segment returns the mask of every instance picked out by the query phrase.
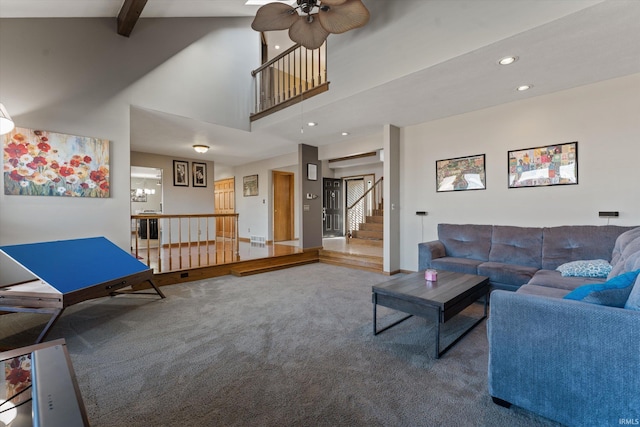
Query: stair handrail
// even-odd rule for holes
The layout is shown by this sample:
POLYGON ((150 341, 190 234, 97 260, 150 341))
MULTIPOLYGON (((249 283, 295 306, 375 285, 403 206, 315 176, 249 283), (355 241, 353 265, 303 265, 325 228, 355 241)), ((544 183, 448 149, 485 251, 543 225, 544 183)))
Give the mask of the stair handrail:
POLYGON ((365 192, 362 196, 355 201, 351 206, 347 207, 347 211, 351 209, 366 196, 371 192, 375 190, 380 182, 383 181, 384 176, 383 178, 382 176, 378 181, 375 182, 373 186, 366 191, 365 192))
POLYGON ((364 192, 365 193, 349 206, 348 205, 346 215, 347 223, 346 230, 347 242, 348 244, 351 237, 353 231, 357 231, 352 228, 352 224, 351 213, 354 207, 357 205, 371 193, 374 192, 374 200, 379 204, 382 199, 382 191, 377 191, 384 178, 385 177, 380 177, 374 184, 371 188, 364 192), (377 194, 381 197, 376 197, 377 194))
POLYGON ((251 72, 251 75, 254 77, 260 72, 281 59, 285 57, 297 49, 302 46, 299 44, 295 44, 275 57, 268 61, 264 63, 259 67, 251 72))

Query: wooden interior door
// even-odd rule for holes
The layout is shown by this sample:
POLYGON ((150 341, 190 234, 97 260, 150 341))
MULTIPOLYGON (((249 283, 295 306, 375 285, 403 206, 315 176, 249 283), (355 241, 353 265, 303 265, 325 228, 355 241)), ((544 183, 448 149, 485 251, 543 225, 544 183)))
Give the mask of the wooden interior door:
POLYGON ((274 171, 272 173, 274 201, 274 210, 273 214, 274 222, 274 242, 279 241, 294 240, 294 173, 274 171))
MULTIPOLYGON (((235 178, 232 177, 214 182, 214 214, 226 214, 235 213, 235 178)), ((229 218, 216 218, 216 237, 232 238, 235 234, 235 219, 231 217, 229 218)))

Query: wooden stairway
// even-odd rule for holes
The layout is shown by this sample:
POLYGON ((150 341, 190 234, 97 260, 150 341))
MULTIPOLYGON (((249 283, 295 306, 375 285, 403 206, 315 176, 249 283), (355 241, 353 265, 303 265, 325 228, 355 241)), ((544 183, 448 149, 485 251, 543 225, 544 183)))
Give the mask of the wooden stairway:
POLYGON ((383 247, 383 210, 381 206, 380 209, 374 209, 371 216, 366 216, 365 222, 359 224, 359 230, 352 231, 351 238, 347 241, 351 244, 355 244, 379 247, 383 247))

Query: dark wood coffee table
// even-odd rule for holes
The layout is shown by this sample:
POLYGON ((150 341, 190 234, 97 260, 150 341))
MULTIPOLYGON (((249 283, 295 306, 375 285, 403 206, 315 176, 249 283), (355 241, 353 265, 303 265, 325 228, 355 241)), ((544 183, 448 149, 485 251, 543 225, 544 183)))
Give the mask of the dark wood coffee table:
POLYGON ((420 317, 436 319, 436 337, 435 355, 436 359, 440 357, 477 325, 487 317, 487 298, 489 291, 489 277, 438 270, 437 275, 437 281, 426 281, 424 271, 407 275, 372 287, 373 317, 373 331, 376 335, 406 320, 414 315, 420 317), (483 296, 484 298, 484 315, 468 328, 444 349, 440 352, 440 324, 446 322, 483 296), (376 309, 378 305, 394 309, 409 314, 409 315, 379 330, 377 328, 377 318, 376 309))

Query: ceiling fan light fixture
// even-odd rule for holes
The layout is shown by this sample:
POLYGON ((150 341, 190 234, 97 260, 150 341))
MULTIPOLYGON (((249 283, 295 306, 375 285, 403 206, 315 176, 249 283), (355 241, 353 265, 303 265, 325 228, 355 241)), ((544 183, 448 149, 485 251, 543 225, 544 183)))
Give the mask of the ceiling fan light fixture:
POLYGON ((269 3, 259 8, 251 26, 254 30, 262 32, 289 29, 289 35, 290 39, 308 49, 314 50, 319 48, 331 33, 339 34, 363 26, 368 22, 370 17, 369 12, 361 0, 296 0, 297 8, 281 3, 269 3))
POLYGON ((295 23, 289 28, 289 36, 291 40, 302 45, 308 49, 318 49, 326 40, 329 34, 321 25, 319 19, 313 19, 309 20, 307 16, 299 16, 295 23))
POLYGON ((265 31, 284 30, 288 29, 298 20, 299 16, 295 9, 295 8, 283 3, 269 3, 259 8, 251 25, 252 29, 262 32, 265 31))
POLYGON ((364 5, 361 0, 351 0, 351 1, 329 7, 326 11, 322 9, 318 14, 318 18, 323 28, 330 33, 336 34, 340 34, 350 30, 364 26, 369 21, 370 15, 367 9, 364 5))
POLYGON ((193 149, 198 153, 202 154, 207 152, 209 150, 209 146, 203 145, 197 144, 199 145, 193 145, 193 149))

